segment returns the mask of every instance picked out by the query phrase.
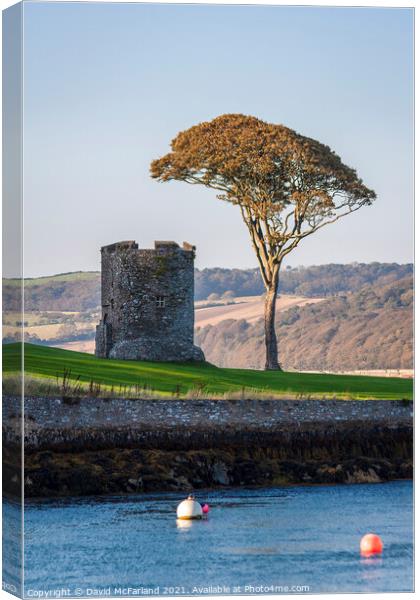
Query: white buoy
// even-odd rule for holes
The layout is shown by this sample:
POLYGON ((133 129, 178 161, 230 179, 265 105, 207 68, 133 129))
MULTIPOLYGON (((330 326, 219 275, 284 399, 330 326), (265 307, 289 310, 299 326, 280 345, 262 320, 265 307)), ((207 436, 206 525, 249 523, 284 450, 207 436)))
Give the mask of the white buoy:
POLYGON ((177 510, 177 518, 183 520, 200 519, 203 517, 203 513, 201 505, 197 502, 193 496, 189 496, 188 498, 184 500, 178 505, 177 510))

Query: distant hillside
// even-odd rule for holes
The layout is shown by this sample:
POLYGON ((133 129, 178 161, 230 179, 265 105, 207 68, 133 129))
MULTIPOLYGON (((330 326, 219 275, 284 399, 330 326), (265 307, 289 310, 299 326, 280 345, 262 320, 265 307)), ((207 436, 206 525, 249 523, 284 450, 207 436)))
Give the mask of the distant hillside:
MULTIPOLYGON (((413 279, 411 265, 375 264, 368 265, 330 265, 285 271, 282 275, 282 282, 288 293, 300 290, 300 295, 279 298, 278 326, 281 359, 285 369, 343 371, 375 369, 412 369, 413 279), (318 299, 312 296, 318 290, 318 299)), ((197 280, 207 286, 205 294, 210 290, 219 296, 233 288, 237 300, 209 301, 197 309, 196 330, 197 343, 204 348, 207 359, 217 365, 227 367, 262 368, 264 360, 264 343, 261 295, 242 299, 238 294, 258 273, 251 271, 208 269, 197 273, 197 280)), ((93 348, 95 327, 99 320, 100 285, 99 273, 79 273, 27 280, 25 293, 26 301, 25 328, 26 340, 36 343, 61 345, 67 344, 93 348)), ((21 316, 18 311, 18 280, 6 280, 3 295, 6 304, 9 308, 4 314, 3 341, 8 342, 19 340, 21 316)))
MULTIPOLYGON (((344 292, 358 291, 365 285, 386 285, 412 274, 413 270, 412 264, 382 263, 375 262, 367 264, 362 263, 344 264, 330 264, 306 267, 288 268, 281 272, 279 288, 280 293, 314 297, 329 296, 344 292)), ((236 296, 246 296, 264 294, 264 290, 259 269, 251 269, 247 270, 212 268, 196 272, 196 300, 206 299, 211 294, 215 293, 220 295, 229 290, 233 291, 236 296)))
MULTIPOLYGON (((100 305, 100 272, 74 272, 46 277, 33 278, 25 280, 25 310, 30 311, 79 311, 92 310, 100 305)), ((8 311, 19 312, 19 290, 20 282, 16 279, 3 279, 3 308, 8 311)))
MULTIPOLYGON (((282 271, 280 281, 280 292, 302 296, 313 297, 329 296, 345 292, 358 291, 365 285, 386 285, 412 275, 412 265, 399 265, 395 263, 379 263, 361 264, 356 263, 349 265, 332 264, 302 268, 287 269, 282 271)), ((25 295, 26 311, 85 311, 94 309, 100 305, 100 274, 96 272, 77 272, 25 280, 25 295)), ((230 291, 235 296, 244 296, 261 295, 264 290, 258 269, 246 270, 213 268, 195 271, 195 292, 196 300, 206 300, 211 294, 220 295, 230 291)), ((3 301, 5 310, 18 312, 19 308, 19 280, 5 279, 3 283, 3 301)))
MULTIPOLYGON (((292 308, 278 315, 279 349, 284 369, 341 371, 363 369, 411 369, 413 361, 413 284, 411 275, 387 284, 363 287, 360 291, 327 299, 323 302, 292 308)), ((244 320, 227 320, 212 326, 208 326, 196 330, 196 342, 201 346, 210 362, 222 367, 236 367, 261 368, 264 363, 264 340, 262 319, 251 324, 244 320)), ((383 281, 395 275, 395 271, 382 276, 379 280, 383 281)))

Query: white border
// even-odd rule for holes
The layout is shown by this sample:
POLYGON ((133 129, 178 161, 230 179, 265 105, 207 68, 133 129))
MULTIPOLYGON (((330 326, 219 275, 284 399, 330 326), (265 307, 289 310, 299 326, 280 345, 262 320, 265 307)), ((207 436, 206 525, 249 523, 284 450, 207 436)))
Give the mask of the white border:
MULTIPOLYGON (((318 0, 318 2, 290 0, 286 2, 277 0, 254 1, 240 0, 231 0, 227 2, 220 0, 207 0, 207 2, 195 2, 189 1, 177 2, 173 0, 166 0, 166 2, 153 2, 153 0, 142 0, 142 4, 209 4, 250 5, 294 6, 309 7, 313 6, 346 7, 363 7, 398 8, 410 8, 415 9, 414 1, 409 2, 402 0, 373 0, 366 2, 355 0, 348 2, 337 1, 333 3, 326 0, 318 0)), ((282 598, 290 599, 302 596, 300 594, 289 595, 233 596, 238 600, 248 600, 252 598, 259 598, 263 600, 278 600, 282 598)), ((345 599, 358 596, 361 594, 313 594, 317 596, 333 600, 345 599)), ((137 3, 124 0, 88 0, 89 2, 116 3, 128 4, 137 3)), ((398 599, 403 599, 414 594, 411 593, 388 593, 387 597, 398 599)), ((3 10, 17 3, 10 0, 0 0, 0 6, 3 10)), ((379 594, 362 594, 363 599, 370 600, 377 600, 379 594)), ((208 600, 219 600, 225 598, 232 598, 232 596, 202 596, 208 600)), ((25 2, 65 2, 70 0, 25 0, 25 2)), ((15 597, 1 590, 0 599, 10 599, 15 597)), ((415 78, 415 108, 417 108, 418 89, 417 84, 417 78, 415 78)), ((415 575, 419 574, 418 567, 417 552, 415 552, 415 575)), ((415 67, 418 63, 418 47, 415 43, 415 67)), ((419 165, 419 158, 415 153, 415 174, 419 165)), ((415 443, 415 465, 420 454, 415 443)), ((418 515, 419 507, 415 505, 415 520, 418 515)), ((179 597, 172 598, 168 596, 167 600, 179 600, 179 597)), ((417 222, 418 212, 413 221, 417 222)), ((415 253, 415 262, 417 258, 417 247, 415 253)), ((0 40, 0 59, 1 57, 1 38, 0 40)), ((415 331, 417 333, 417 318, 415 331)), ((418 386, 415 382, 415 392, 418 386)), ((77 0, 80 4, 84 0, 77 0)), ((0 359, 1 357, 1 344, 0 346, 0 359)), ((23 510, 22 519, 24 524, 23 510)), ((414 30, 416 24, 414 19, 414 30)), ((0 159, 1 157, 1 146, 0 148, 0 159)), ((417 535, 414 540, 417 541, 417 535)))

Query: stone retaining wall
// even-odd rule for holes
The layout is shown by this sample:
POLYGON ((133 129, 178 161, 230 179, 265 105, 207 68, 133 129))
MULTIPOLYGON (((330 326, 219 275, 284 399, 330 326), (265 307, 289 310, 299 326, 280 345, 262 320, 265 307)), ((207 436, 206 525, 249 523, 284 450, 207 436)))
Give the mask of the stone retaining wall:
MULTIPOLYGON (((27 497, 42 497, 150 492, 156 490, 182 490, 229 485, 279 485, 295 483, 353 483, 376 482, 412 477, 412 404, 403 401, 227 400, 136 400, 91 398, 67 400, 59 398, 25 398, 25 493, 27 497)), ((20 441, 21 437, 20 398, 4 397, 3 402, 3 490, 10 496, 19 497, 21 492, 20 441)))
MULTIPOLYGON (((333 425, 338 423, 352 421, 369 421, 373 423, 391 423, 410 421, 413 415, 413 406, 411 402, 396 400, 369 400, 361 401, 337 400, 148 400, 85 398, 65 401, 61 398, 46 398, 26 397, 25 402, 25 411, 26 423, 31 430, 42 428, 49 429, 83 429, 88 428, 171 429, 184 428, 215 429, 229 427, 237 431, 244 428, 271 429, 284 428, 287 423, 298 425, 320 423, 333 425)), ((20 399, 12 397, 3 397, 3 417, 6 423, 15 422, 18 426, 18 418, 20 411, 20 399)))

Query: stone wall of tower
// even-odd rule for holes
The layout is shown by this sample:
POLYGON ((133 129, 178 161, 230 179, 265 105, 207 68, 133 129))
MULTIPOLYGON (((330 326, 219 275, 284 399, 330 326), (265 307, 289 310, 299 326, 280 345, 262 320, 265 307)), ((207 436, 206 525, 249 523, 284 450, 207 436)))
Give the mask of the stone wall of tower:
POLYGON ((132 360, 173 361, 205 360, 202 351, 193 344, 194 322, 194 265, 195 247, 185 243, 182 248, 173 242, 155 242, 155 249, 139 249, 135 241, 126 241, 106 246, 101 249, 102 261, 102 319, 97 327, 96 338, 96 353, 98 357, 132 360))

